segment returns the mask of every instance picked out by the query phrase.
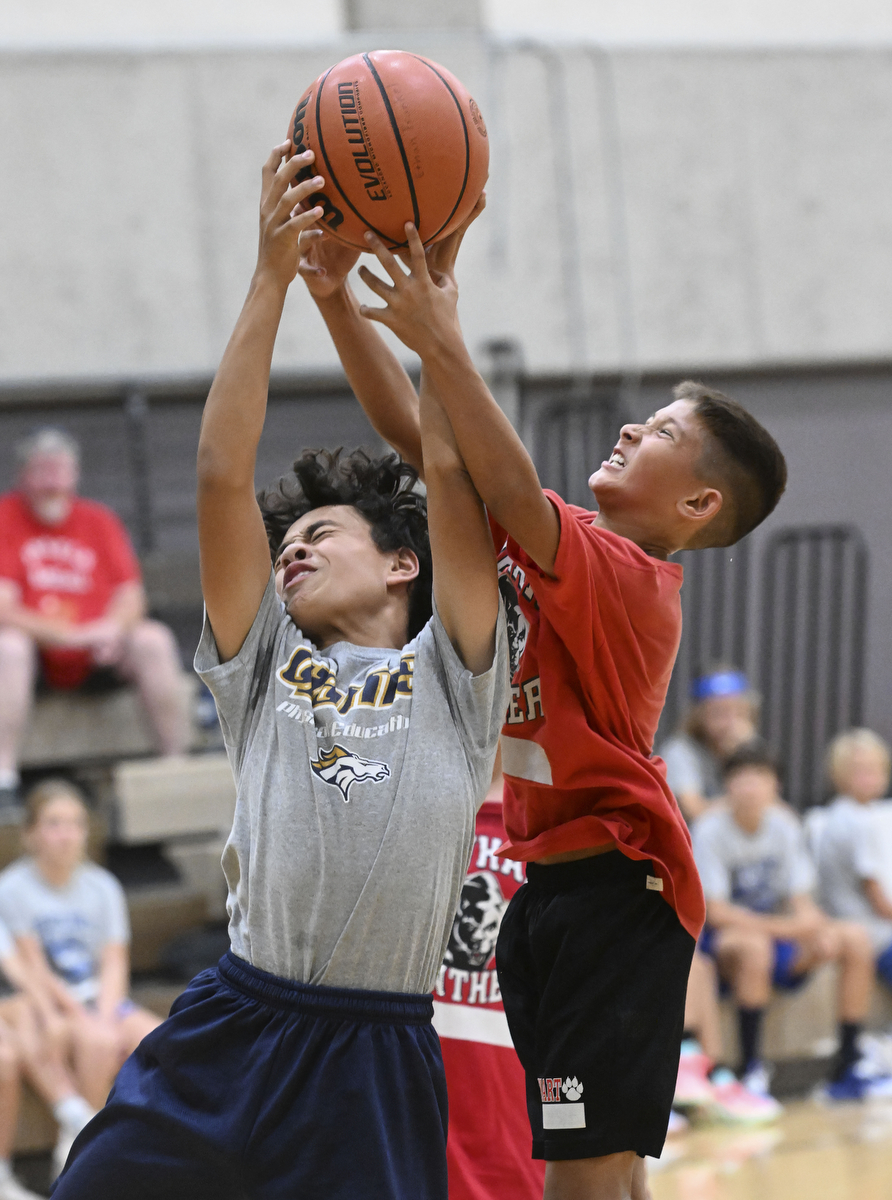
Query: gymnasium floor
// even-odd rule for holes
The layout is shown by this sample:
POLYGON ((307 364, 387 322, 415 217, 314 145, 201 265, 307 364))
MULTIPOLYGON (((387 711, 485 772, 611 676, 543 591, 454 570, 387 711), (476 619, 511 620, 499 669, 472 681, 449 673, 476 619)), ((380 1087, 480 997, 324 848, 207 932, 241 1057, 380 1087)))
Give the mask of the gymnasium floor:
POLYGON ((650 1184, 654 1200, 892 1200, 892 1101, 824 1108, 808 1100, 789 1103, 783 1118, 775 1125, 760 1129, 743 1130, 712 1127, 692 1130, 671 1138, 658 1165, 649 1161, 650 1184))

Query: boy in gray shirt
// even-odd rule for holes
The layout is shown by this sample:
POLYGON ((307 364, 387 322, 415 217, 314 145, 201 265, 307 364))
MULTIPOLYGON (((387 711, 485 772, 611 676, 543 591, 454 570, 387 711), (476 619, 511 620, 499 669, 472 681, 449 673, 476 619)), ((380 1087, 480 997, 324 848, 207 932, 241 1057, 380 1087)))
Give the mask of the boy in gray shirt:
POLYGON ((757 1092, 768 1092, 768 1076, 759 1056, 762 1018, 773 987, 791 989, 800 985, 814 967, 829 960, 840 963, 838 1009, 840 1049, 827 1090, 827 1099, 854 1099, 865 1095, 870 1083, 859 1074, 857 1039, 870 1004, 873 975, 872 951, 864 928, 853 922, 830 920, 812 900, 815 876, 798 819, 780 803, 778 772, 773 759, 761 742, 746 744, 729 757, 724 767, 725 805, 702 816, 693 829, 694 852, 706 899, 708 922, 701 939, 701 949, 715 956, 722 979, 729 983, 737 1003, 742 1061, 739 1073, 746 1087, 757 1092))
MULTIPOLYGON (((215 969, 198 976, 174 1006, 171 1017, 124 1065, 106 1107, 78 1140, 56 1191, 57 1200, 138 1197, 281 1200, 317 1195, 332 1200, 446 1200, 446 1096, 430 993, 445 950, 473 838, 475 815, 488 786, 507 695, 506 635, 500 611, 494 551, 483 507, 466 474, 435 396, 421 388, 427 506, 414 489, 416 472, 395 458, 307 452, 276 488, 254 499, 255 452, 263 425, 270 361, 286 292, 298 269, 301 236, 311 232, 322 209, 307 207, 323 180, 294 181, 313 161, 312 151, 289 158, 288 143, 276 148, 264 168, 259 261, 246 302, 207 401, 198 452, 198 519, 206 619, 195 667, 214 693, 237 786, 236 818, 224 852, 232 949, 215 969)), ((462 233, 437 247, 442 268, 450 270, 462 233)), ((412 387, 391 356, 388 386, 412 387)))

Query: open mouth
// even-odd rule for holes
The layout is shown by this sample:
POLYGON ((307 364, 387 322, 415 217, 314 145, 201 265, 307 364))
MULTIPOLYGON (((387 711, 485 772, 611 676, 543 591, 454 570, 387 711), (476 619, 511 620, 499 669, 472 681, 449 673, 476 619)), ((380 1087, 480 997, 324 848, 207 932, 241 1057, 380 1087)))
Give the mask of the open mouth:
POLYGON ((285 588, 302 577, 312 572, 315 569, 303 562, 292 562, 286 569, 284 573, 282 586, 285 588))
POLYGON ((608 460, 608 465, 623 469, 626 467, 626 461, 624 456, 621 451, 615 449, 608 460))

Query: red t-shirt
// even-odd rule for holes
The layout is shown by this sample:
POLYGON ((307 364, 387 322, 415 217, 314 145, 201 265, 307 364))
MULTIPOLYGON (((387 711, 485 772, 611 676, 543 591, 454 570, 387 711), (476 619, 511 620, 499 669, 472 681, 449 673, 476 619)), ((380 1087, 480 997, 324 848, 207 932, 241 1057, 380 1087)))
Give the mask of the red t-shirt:
MULTIPOLYGON (((77 497, 65 522, 51 526, 41 524, 19 492, 12 492, 0 497, 0 578, 12 580, 18 585, 22 606, 47 616, 80 625, 103 616, 116 589, 123 583, 141 580, 140 568, 123 524, 109 508, 96 502, 77 497)), ((58 687, 75 687, 85 679, 93 667, 89 651, 51 647, 42 650, 43 668, 49 682, 58 687)))
POLYGON ((541 1200, 545 1163, 531 1159, 531 1133, 526 1109, 524 1074, 511 1040, 499 990, 494 958, 497 933, 506 904, 524 880, 524 864, 496 857, 505 837, 500 802, 486 800, 479 812, 471 860, 443 966, 434 991, 434 1025, 440 1037, 449 1095, 449 1129, 447 1147, 450 1200, 541 1200))
POLYGON ((681 636, 681 566, 652 558, 630 540, 596 527, 594 512, 571 506, 547 491, 562 525, 553 578, 545 573, 493 522, 493 533, 499 552, 500 588, 507 601, 512 659, 512 692, 501 744, 505 777, 504 820, 510 841, 501 851, 509 858, 527 860, 613 842, 631 859, 652 860, 665 899, 674 907, 684 927, 696 938, 703 925, 705 907, 687 826, 667 784, 664 764, 651 751, 681 636))

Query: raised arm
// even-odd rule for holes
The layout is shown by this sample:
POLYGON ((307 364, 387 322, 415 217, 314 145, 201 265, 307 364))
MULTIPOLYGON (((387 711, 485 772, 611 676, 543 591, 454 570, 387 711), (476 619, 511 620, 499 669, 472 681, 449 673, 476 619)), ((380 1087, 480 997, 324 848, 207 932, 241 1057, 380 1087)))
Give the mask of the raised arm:
POLYGON ((420 355, 425 370, 450 421, 460 453, 480 497, 496 521, 505 528, 544 571, 552 572, 559 540, 559 522, 555 510, 542 491, 534 465, 521 440, 493 398, 466 349, 451 296, 455 281, 449 272, 430 271, 415 226, 406 226, 411 251, 410 274, 403 272, 380 239, 368 234, 369 244, 393 281, 392 286, 382 282, 365 267, 360 268, 361 279, 388 305, 383 310, 360 306, 361 315, 389 326, 404 343, 420 355))
POLYGON ((313 161, 313 151, 287 159, 290 142, 275 148, 263 168, 258 261, 247 297, 213 383, 204 409, 198 451, 198 520, 202 590, 221 661, 235 657, 250 630, 269 579, 271 565, 267 537, 253 487, 256 453, 265 418, 271 359, 287 290, 298 270, 300 233, 310 227, 322 213, 319 207, 301 213, 297 207, 323 185, 317 176, 293 187, 296 173, 313 161))
POLYGON ((326 324, 351 387, 377 433, 423 476, 423 468, 418 397, 408 374, 374 327, 360 315, 358 302, 348 282, 348 275, 360 253, 342 245, 318 228, 304 231, 300 237, 301 257, 299 271, 326 324))
POLYGON ((449 420, 423 368, 420 398, 421 434, 426 473, 428 518, 433 566, 433 591, 440 619, 461 660, 473 674, 481 674, 492 666, 495 630, 499 606, 496 560, 485 509, 461 458, 449 420))

